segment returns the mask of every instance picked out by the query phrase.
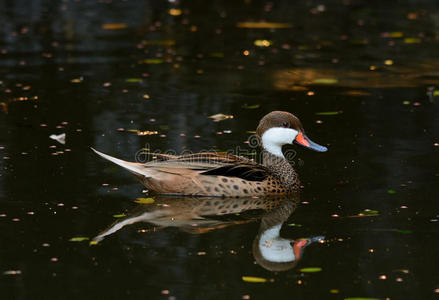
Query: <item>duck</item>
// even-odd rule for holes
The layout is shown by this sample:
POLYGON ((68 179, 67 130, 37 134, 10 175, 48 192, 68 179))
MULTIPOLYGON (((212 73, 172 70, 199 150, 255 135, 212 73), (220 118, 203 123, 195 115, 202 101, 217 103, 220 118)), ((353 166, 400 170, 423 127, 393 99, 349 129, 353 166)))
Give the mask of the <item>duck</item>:
POLYGON ((158 194, 171 195, 205 196, 222 197, 251 197, 280 196, 290 194, 300 190, 300 181, 297 173, 282 152, 282 145, 295 144, 319 152, 326 152, 327 148, 311 141, 306 135, 300 120, 294 114, 283 111, 273 111, 263 116, 256 129, 256 138, 262 149, 261 154, 261 164, 243 156, 213 152, 206 152, 178 155, 159 154, 155 153, 155 159, 146 163, 130 162, 119 159, 103 153, 91 147, 96 154, 129 171, 149 190, 158 194))

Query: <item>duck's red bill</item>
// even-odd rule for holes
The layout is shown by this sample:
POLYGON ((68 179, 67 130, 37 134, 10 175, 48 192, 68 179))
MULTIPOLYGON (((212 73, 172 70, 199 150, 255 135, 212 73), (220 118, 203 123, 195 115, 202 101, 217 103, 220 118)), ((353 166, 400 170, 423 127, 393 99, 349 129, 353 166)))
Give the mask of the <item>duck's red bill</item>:
POLYGON ((304 133, 300 131, 297 135, 294 141, 294 143, 319 152, 325 152, 327 151, 327 147, 325 147, 311 141, 304 133))

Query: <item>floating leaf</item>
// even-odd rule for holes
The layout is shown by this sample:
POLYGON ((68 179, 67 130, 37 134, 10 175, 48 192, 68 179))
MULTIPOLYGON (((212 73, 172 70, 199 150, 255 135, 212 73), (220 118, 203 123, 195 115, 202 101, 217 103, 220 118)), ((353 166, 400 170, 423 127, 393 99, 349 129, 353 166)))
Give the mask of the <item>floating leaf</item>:
POLYGON ((232 115, 227 115, 220 113, 218 114, 217 114, 209 116, 209 118, 213 119, 216 123, 217 122, 227 119, 232 119, 235 117, 232 115))
POLYGON ((154 198, 148 197, 150 198, 137 198, 134 202, 141 204, 151 204, 155 202, 154 198))
POLYGON ((371 94, 371 93, 359 90, 349 90, 347 91, 346 91, 342 93, 343 95, 354 96, 370 96, 371 94))
POLYGON ((112 24, 104 24, 102 25, 102 29, 109 30, 115 30, 124 29, 128 27, 127 24, 123 23, 116 23, 112 24))
POLYGON ((268 47, 272 45, 273 43, 272 41, 268 40, 255 40, 254 43, 255 46, 262 47, 268 47))
POLYGON ((408 234, 412 233, 412 230, 407 230, 399 229, 394 230, 399 233, 408 234))
POLYGON ((312 81, 313 84, 336 84, 338 83, 338 79, 334 78, 317 78, 312 81))
POLYGON ((293 24, 285 23, 263 22, 238 22, 236 26, 239 28, 243 28, 260 29, 264 29, 283 28, 291 28, 293 24))
POLYGON ((331 111, 329 112, 318 112, 314 114, 318 115, 329 116, 334 115, 338 115, 343 113, 343 111, 331 111))
POLYGON ((291 223, 289 224, 288 225, 288 226, 297 227, 302 227, 302 225, 301 224, 291 223))
POLYGON ((251 105, 246 104, 242 106, 242 108, 247 109, 256 109, 260 107, 260 104, 257 104, 251 105))
POLYGON ((116 218, 122 218, 126 216, 127 215, 123 213, 121 214, 114 214, 113 217, 116 218))
POLYGON ((98 245, 99 242, 95 240, 91 240, 93 241, 90 241, 89 245, 98 245))
POLYGON ((77 237, 73 237, 69 239, 69 241, 74 242, 80 242, 84 241, 89 240, 89 237, 86 237, 81 236, 77 237))
POLYGON ((362 213, 362 214, 367 215, 376 215, 380 212, 376 210, 372 210, 366 209, 368 210, 364 210, 362 213))
POLYGON ((125 79, 125 82, 132 83, 138 83, 142 82, 142 79, 140 78, 129 78, 125 79))
POLYGON ((80 78, 75 78, 70 80, 72 81, 70 82, 75 83, 81 83, 82 81, 82 79, 80 78))
POLYGON ((242 280, 245 282, 254 283, 264 283, 268 281, 267 279, 262 277, 246 276, 242 276, 242 280))
POLYGON ((405 38, 404 41, 404 43, 408 44, 421 43, 421 39, 417 38, 405 38))
POLYGON ((149 59, 145 59, 141 61, 142 63, 149 64, 160 64, 164 62, 164 60, 162 59, 151 58, 149 59))
POLYGON ((300 272, 307 273, 313 273, 322 271, 322 268, 318 267, 306 267, 308 268, 303 268, 299 270, 300 272))
POLYGON ((439 90, 435 90, 433 93, 433 96, 439 96, 439 90))
POLYGON ((48 137, 62 144, 65 144, 66 142, 66 135, 67 134, 63 133, 58 135, 53 134, 48 137))
POLYGON ((175 40, 145 40, 141 42, 145 45, 159 45, 168 46, 172 46, 176 44, 175 40))
POLYGON ((403 101, 403 104, 406 105, 410 105, 411 102, 409 101, 403 101))
POLYGON ((22 271, 20 270, 6 270, 8 271, 4 271, 3 274, 4 275, 18 275, 22 274, 22 271))
POLYGON ((173 16, 178 16, 182 14, 182 10, 180 9, 175 8, 171 8, 170 10, 169 8, 169 14, 173 16))
POLYGON ((394 38, 399 38, 403 37, 403 33, 401 32, 391 32, 390 34, 389 32, 389 37, 394 38))
POLYGON ((396 194, 396 191, 391 189, 390 189, 386 192, 389 194, 396 194))

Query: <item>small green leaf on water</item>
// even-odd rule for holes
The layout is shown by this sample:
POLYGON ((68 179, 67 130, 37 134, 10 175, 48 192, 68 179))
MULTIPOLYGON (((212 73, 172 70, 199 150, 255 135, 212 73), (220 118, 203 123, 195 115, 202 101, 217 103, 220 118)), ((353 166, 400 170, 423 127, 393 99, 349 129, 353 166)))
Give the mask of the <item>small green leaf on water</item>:
POLYGON ((439 90, 435 90, 433 93, 433 96, 439 96, 439 90))
POLYGON ((362 213, 365 215, 375 215, 379 213, 377 210, 364 210, 362 213))
POLYGON ((386 192, 389 194, 396 194, 396 191, 391 189, 390 189, 386 192))
POLYGON ((302 225, 301 224, 291 223, 289 224, 288 225, 288 226, 297 227, 302 227, 302 225))
POLYGON ((268 281, 266 278, 250 276, 242 276, 242 280, 245 282, 254 283, 264 283, 268 281))
POLYGON ((123 213, 121 214, 114 214, 113 217, 116 218, 122 218, 126 216, 127 215, 123 213))
POLYGON ((69 241, 74 242, 80 242, 84 241, 89 240, 89 237, 84 237, 78 236, 80 237, 73 237, 69 239, 69 241))
POLYGON ((272 41, 268 40, 255 40, 254 43, 255 46, 262 47, 268 47, 272 45, 273 43, 272 41))
POLYGON ((218 58, 222 58, 224 57, 224 53, 220 52, 212 52, 214 53, 210 53, 209 56, 212 57, 218 58))
POLYGON ((142 82, 142 79, 140 78, 129 78, 125 79, 125 82, 132 83, 138 83, 142 82))
POLYGON ((142 62, 146 64, 160 64, 164 62, 164 60, 162 59, 155 59, 151 58, 153 59, 145 59, 140 62, 142 62))
POLYGON ((137 198, 134 202, 141 204, 150 204, 154 203, 155 199, 154 201, 154 198, 150 198, 152 197, 148 198, 137 198))
POLYGON ((313 273, 322 271, 322 268, 318 267, 306 267, 308 268, 303 268, 299 270, 300 272, 307 273, 313 273))
POLYGON ((328 112, 318 112, 314 114, 318 115, 329 116, 334 115, 338 115, 343 113, 343 111, 330 111, 328 112))
POLYGON ((411 102, 409 101, 403 101, 403 104, 406 105, 410 105, 411 102))
POLYGON ((412 233, 412 230, 407 230, 399 229, 394 230, 399 233, 408 234, 412 233))
POLYGON ((247 109, 256 109, 260 107, 260 105, 258 104, 250 105, 246 104, 242 106, 242 108, 247 109))
POLYGON ((338 79, 334 78, 317 78, 312 81, 313 84, 336 84, 338 83, 338 79))
POLYGON ((404 43, 408 44, 421 43, 421 39, 417 38, 405 38, 404 41, 404 43))

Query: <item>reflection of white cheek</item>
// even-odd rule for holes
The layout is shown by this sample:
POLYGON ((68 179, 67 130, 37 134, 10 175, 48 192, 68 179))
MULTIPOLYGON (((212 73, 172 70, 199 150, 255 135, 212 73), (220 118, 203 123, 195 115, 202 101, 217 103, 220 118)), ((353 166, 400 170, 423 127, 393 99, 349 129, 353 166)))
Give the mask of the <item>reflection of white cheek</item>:
POLYGON ((279 236, 281 225, 277 225, 267 230, 262 234, 258 244, 260 252, 264 259, 273 262, 290 262, 295 260, 294 251, 293 247, 291 245, 291 240, 285 239, 279 236))

